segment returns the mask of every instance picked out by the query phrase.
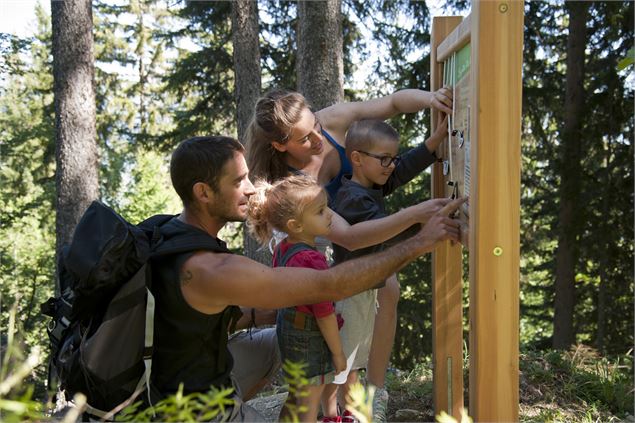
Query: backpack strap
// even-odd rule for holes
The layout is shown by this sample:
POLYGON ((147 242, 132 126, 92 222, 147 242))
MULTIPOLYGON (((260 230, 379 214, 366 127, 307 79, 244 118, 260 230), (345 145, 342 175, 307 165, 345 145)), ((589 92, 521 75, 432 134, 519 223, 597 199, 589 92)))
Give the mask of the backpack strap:
POLYGON ((176 215, 161 214, 159 215, 155 215, 148 218, 138 224, 140 228, 145 230, 150 229, 150 230, 155 227, 163 225, 176 216, 176 215))
MULTIPOLYGON (((315 248, 305 243, 299 242, 301 243, 296 243, 289 247, 286 251, 278 260, 277 267, 285 267, 288 262, 293 256, 302 251, 310 250, 317 251, 315 248)), ((278 255, 280 252, 280 244, 276 248, 278 255)))
POLYGON ((186 224, 178 224, 173 221, 176 215, 157 215, 147 219, 139 224, 138 226, 145 231, 149 238, 151 243, 151 257, 154 258, 161 256, 183 253, 200 250, 206 250, 221 253, 231 254, 224 241, 220 240, 197 228, 186 224))
POLYGON ((219 253, 223 253, 232 254, 223 241, 205 234, 193 234, 183 234, 170 239, 160 238, 153 248, 151 256, 154 258, 160 256, 184 253, 192 251, 203 250, 207 250, 219 253))

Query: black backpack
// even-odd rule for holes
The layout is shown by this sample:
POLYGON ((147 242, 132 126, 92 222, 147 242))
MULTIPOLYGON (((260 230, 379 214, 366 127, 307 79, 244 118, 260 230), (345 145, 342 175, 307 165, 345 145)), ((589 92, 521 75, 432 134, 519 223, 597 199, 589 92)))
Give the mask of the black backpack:
POLYGON ((202 232, 185 231, 179 234, 171 233, 167 238, 160 227, 174 217, 170 215, 154 216, 135 226, 126 221, 110 208, 95 200, 85 212, 75 230, 71 244, 64 247, 58 265, 61 295, 50 299, 41 306, 43 313, 53 318, 48 327, 51 349, 49 368, 49 383, 56 379, 68 398, 79 392, 87 395, 87 414, 107 419, 134 401, 145 390, 149 405, 162 398, 150 384, 153 346, 154 298, 150 290, 152 278, 149 260, 164 256, 198 250, 206 250, 229 253, 223 243, 202 232))

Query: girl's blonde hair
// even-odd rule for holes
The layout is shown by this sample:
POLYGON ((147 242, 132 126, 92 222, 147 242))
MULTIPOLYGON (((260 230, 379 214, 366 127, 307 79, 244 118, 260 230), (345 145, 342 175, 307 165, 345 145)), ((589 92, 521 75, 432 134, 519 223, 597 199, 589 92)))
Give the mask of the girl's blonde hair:
POLYGON ((300 121, 302 111, 309 108, 309 103, 302 94, 293 91, 281 90, 273 90, 268 92, 257 101, 253 118, 247 129, 245 136, 245 144, 248 150, 247 163, 251 174, 254 179, 262 178, 272 182, 288 175, 289 171, 285 159, 285 153, 277 150, 273 147, 272 142, 286 143, 292 127, 300 121))
POLYGON ((272 236, 273 229, 283 232, 287 232, 287 222, 302 215, 306 206, 321 194, 326 195, 325 190, 314 181, 311 177, 303 175, 294 175, 283 178, 272 184, 264 179, 257 180, 255 184, 256 193, 250 196, 247 225, 250 232, 262 245, 266 245, 272 236))

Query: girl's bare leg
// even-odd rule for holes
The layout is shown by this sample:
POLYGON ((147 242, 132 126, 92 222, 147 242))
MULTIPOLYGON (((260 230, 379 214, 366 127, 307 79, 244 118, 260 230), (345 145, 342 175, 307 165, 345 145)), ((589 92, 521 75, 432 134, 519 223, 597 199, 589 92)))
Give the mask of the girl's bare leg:
POLYGON ((345 409, 348 402, 348 395, 349 391, 354 384, 358 382, 358 370, 351 370, 349 374, 345 383, 341 385, 338 391, 338 398, 340 403, 345 409))
POLYGON ((299 422, 310 422, 312 423, 317 422, 317 417, 320 404, 320 401, 325 385, 309 385, 305 388, 308 392, 308 396, 298 399, 297 404, 300 406, 306 406, 306 411, 299 413, 299 422))
POLYGON ((321 397, 322 410, 324 416, 333 417, 338 416, 337 403, 337 395, 338 389, 340 385, 334 384, 329 384, 324 386, 325 387, 321 397))

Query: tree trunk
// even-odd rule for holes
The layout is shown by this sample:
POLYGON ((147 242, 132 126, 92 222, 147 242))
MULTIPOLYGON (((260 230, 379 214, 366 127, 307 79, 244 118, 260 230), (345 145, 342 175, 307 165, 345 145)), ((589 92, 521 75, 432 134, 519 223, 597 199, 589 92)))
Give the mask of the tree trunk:
POLYGON ((142 138, 148 135, 148 124, 146 102, 146 92, 147 72, 144 61, 147 37, 147 32, 144 23, 144 15, 146 12, 146 4, 142 1, 138 1, 137 18, 138 43, 135 52, 137 55, 139 62, 138 66, 139 78, 139 84, 138 88, 139 96, 139 132, 142 136, 142 138))
POLYGON ((59 1, 51 0, 52 25, 55 121, 56 145, 56 188, 57 192, 56 217, 56 252, 59 256, 61 246, 70 241, 73 231, 81 216, 90 203, 99 197, 98 182, 98 157, 96 140, 95 105, 92 4, 90 0, 71 0, 59 1))
POLYGON ((575 342, 574 319, 575 295, 575 276, 578 257, 576 243, 580 225, 577 220, 580 194, 582 147, 582 112, 585 99, 584 83, 584 70, 586 39, 586 26, 588 2, 567 2, 566 6, 569 12, 569 30, 567 46, 566 92, 564 110, 564 127, 562 137, 560 164, 561 164, 560 203, 558 227, 558 246, 556 258, 556 269, 553 344, 553 348, 566 349, 575 342))
MULTIPOLYGON (((245 133, 250 121, 253 117, 255 105, 261 90, 261 76, 259 38, 259 26, 257 2, 252 0, 237 0, 232 2, 232 24, 233 54, 235 81, 236 120, 237 125, 238 139, 242 141, 245 139, 245 133)), ((271 265, 271 254, 266 249, 260 249, 256 240, 249 235, 245 225, 243 234, 244 244, 244 255, 267 265, 271 265)))
POLYGON ((259 38, 258 2, 251 0, 237 0, 232 2, 232 26, 233 54, 235 82, 236 119, 237 125, 238 139, 242 141, 247 127, 253 115, 255 105, 261 90, 261 76, 259 38))
POLYGON ((298 33, 298 52, 297 67, 298 89, 311 103, 316 111, 343 100, 343 46, 341 0, 326 0, 324 1, 298 1, 298 16, 299 20, 298 33))
MULTIPOLYGON (((610 265, 610 243, 613 242, 611 235, 611 223, 609 219, 611 203, 605 199, 602 203, 602 215, 604 218, 599 228, 600 232, 599 266, 599 281, 597 303, 597 328, 595 344, 598 351, 605 354, 605 341, 607 325, 607 301, 609 297, 608 291, 610 286, 610 281, 607 272, 610 265)), ((604 149, 605 153, 603 176, 600 183, 605 187, 613 187, 611 175, 613 166, 611 162, 612 152, 611 141, 610 137, 607 145, 604 149)))

